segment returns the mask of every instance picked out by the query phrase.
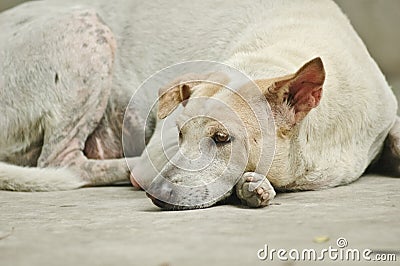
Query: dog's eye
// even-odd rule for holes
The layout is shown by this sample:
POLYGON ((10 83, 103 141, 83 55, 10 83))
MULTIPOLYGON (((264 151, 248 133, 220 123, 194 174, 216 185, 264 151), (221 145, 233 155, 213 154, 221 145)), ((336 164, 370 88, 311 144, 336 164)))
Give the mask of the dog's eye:
POLYGON ((213 139, 216 143, 225 143, 230 142, 231 138, 229 134, 227 134, 220 132, 218 132, 214 134, 213 139))

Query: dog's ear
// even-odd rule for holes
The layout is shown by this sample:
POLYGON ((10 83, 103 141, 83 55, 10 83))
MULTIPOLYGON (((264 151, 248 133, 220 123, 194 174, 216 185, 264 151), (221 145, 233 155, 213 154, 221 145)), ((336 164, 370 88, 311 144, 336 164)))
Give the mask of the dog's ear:
POLYGON ((294 121, 292 122, 298 123, 314 108, 318 106, 322 95, 322 89, 325 78, 325 70, 321 58, 318 57, 308 62, 299 69, 295 74, 284 77, 273 82, 271 86, 269 86, 266 96, 268 100, 276 103, 277 104, 287 104, 294 113, 294 121))
POLYGON ((196 91, 201 91, 201 96, 211 97, 218 89, 219 91, 220 86, 215 86, 215 84, 227 84, 227 76, 219 72, 214 72, 207 74, 201 75, 192 73, 183 75, 177 78, 168 85, 164 87, 159 90, 159 97, 158 116, 161 120, 166 117, 174 111, 181 102, 185 106, 188 100, 192 94, 196 91), (205 83, 211 84, 207 86, 198 86, 205 83))
POLYGON ((159 97, 158 116, 161 120, 174 111, 180 103, 186 101, 191 96, 192 88, 200 83, 199 78, 196 74, 187 74, 177 78, 170 83, 159 90, 159 97))

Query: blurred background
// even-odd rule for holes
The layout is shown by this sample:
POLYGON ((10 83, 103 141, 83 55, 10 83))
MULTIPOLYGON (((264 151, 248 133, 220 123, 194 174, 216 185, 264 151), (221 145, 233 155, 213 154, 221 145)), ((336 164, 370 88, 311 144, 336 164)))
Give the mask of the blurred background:
MULTIPOLYGON (((396 94, 398 99, 400 99, 400 10, 400 0, 334 0, 347 15, 357 31, 366 44, 370 52, 377 62, 386 76, 393 89, 396 94)), ((0 0, 0 11, 10 8, 25 1, 23 0, 0 0)))

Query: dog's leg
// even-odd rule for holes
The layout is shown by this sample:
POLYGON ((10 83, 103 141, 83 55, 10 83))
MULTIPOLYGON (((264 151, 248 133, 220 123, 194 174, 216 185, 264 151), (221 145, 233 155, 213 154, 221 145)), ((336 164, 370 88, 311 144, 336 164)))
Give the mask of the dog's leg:
MULTIPOLYGON (((84 186, 102 185, 129 179, 128 163, 131 169, 138 164, 138 158, 95 160, 85 157, 85 145, 97 144, 96 140, 89 143, 88 138, 101 127, 106 126, 100 122, 115 103, 111 96, 113 64, 116 51, 116 43, 110 30, 94 10, 85 9, 61 12, 57 14, 49 14, 31 23, 29 27, 18 29, 18 35, 9 41, 10 45, 5 48, 6 58, 13 65, 1 73, 11 81, 5 91, 12 92, 8 99, 16 99, 10 108, 14 108, 18 113, 14 120, 21 124, 33 123, 36 127, 28 125, 23 133, 12 133, 25 135, 34 134, 40 141, 37 148, 40 152, 40 156, 32 161, 28 168, 0 163, 0 189, 24 191, 41 191, 74 189, 84 186)), ((100 140, 96 151, 104 149, 100 140)), ((101 128, 100 132, 113 131, 108 128, 101 128)), ((106 136, 106 141, 115 142, 106 136)), ((114 147, 120 144, 118 139, 114 147)), ((118 134, 110 134, 116 138, 118 134)), ((135 139, 141 140, 135 135, 135 139)), ((132 124, 137 120, 133 119, 132 124)))
POLYGON ((265 176, 254 172, 247 172, 242 175, 236 186, 236 193, 238 197, 242 202, 244 204, 250 207, 262 207, 267 206, 270 202, 275 197, 276 193, 274 189, 270 183, 265 176))
MULTIPOLYGON (((64 25, 62 34, 68 38, 61 43, 57 41, 58 27, 54 30, 55 40, 45 42, 54 44, 49 48, 55 52, 59 58, 52 67, 55 71, 55 90, 61 99, 59 105, 58 111, 52 115, 46 116, 44 123, 44 134, 43 147, 37 165, 42 168, 49 167, 66 167, 76 172, 87 186, 101 185, 123 180, 129 180, 129 171, 125 159, 105 160, 90 160, 83 153, 88 136, 95 130, 105 113, 110 97, 112 81, 112 72, 116 43, 110 30, 93 10, 82 10, 64 18, 65 22, 57 25, 64 25)), ((134 164, 135 159, 130 159, 130 163, 134 164)), ((49 110, 50 115, 54 110, 49 110)))
POLYGON ((379 160, 375 164, 374 168, 378 168, 378 172, 379 171, 392 176, 400 177, 400 117, 396 117, 396 120, 387 137, 385 141, 384 148, 381 156, 379 160))

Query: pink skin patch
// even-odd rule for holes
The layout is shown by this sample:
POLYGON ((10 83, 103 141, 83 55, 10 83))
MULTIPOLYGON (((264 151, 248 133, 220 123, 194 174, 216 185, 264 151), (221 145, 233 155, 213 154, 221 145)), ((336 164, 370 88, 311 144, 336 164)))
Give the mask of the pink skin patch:
POLYGON ((137 182, 132 174, 130 176, 130 181, 133 186, 139 189, 142 189, 138 182, 137 182))

